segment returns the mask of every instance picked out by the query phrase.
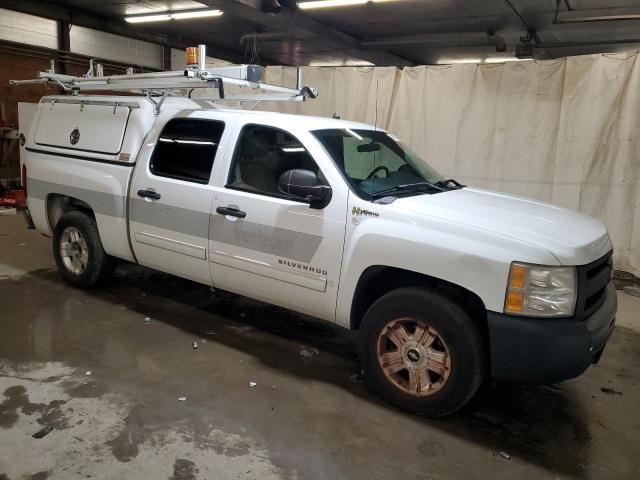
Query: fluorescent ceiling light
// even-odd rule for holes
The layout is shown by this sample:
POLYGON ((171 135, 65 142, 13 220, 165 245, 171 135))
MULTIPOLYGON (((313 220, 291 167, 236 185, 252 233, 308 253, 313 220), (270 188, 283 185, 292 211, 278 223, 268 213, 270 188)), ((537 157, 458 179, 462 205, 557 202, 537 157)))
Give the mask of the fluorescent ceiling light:
POLYGON ((440 64, 448 65, 453 64, 494 64, 498 63, 513 62, 521 61, 525 60, 514 57, 506 57, 494 56, 496 57, 476 58, 441 58, 435 63, 440 64))
POLYGON ((352 67, 365 67, 374 66, 374 64, 366 61, 354 59, 343 59, 336 57, 334 58, 329 58, 317 60, 312 60, 307 66, 322 67, 351 66, 352 67))
POLYGON ((187 11, 170 12, 146 15, 137 15, 125 17, 125 21, 129 23, 141 23, 161 21, 202 18, 222 16, 223 12, 222 10, 199 10, 191 11, 185 10, 187 11))
POLYGON ((488 57, 486 58, 485 58, 483 63, 494 63, 515 62, 525 61, 528 60, 532 60, 531 58, 527 58, 505 57, 488 57))
POLYGON ((171 19, 170 15, 166 14, 160 14, 156 15, 146 15, 134 17, 125 17, 125 21, 131 23, 139 23, 150 22, 170 20, 171 19))
POLYGON ((196 18, 215 17, 223 15, 223 11, 217 9, 215 10, 196 11, 192 11, 176 12, 171 14, 171 18, 176 19, 187 19, 196 18))
POLYGON ((301 9, 313 9, 326 8, 347 6, 362 5, 368 3, 381 3, 395 1, 399 0, 313 0, 311 1, 299 2, 297 6, 301 9))

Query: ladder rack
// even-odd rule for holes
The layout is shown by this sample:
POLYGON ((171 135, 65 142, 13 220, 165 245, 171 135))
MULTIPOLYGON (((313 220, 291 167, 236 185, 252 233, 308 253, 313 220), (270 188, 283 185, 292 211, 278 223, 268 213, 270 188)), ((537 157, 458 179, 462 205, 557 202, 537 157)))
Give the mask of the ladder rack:
POLYGON ((193 89, 213 88, 217 90, 218 96, 197 96, 201 100, 217 101, 304 101, 308 98, 317 98, 318 92, 311 87, 302 85, 301 71, 298 67, 296 88, 262 83, 264 68, 257 65, 234 65, 207 69, 205 64, 206 54, 206 47, 201 44, 198 48, 197 64, 189 64, 185 70, 147 73, 104 76, 102 65, 91 62, 89 72, 81 77, 57 74, 52 67, 49 71, 38 73, 38 78, 29 80, 11 80, 9 85, 54 84, 59 86, 65 91, 75 96, 84 91, 125 91, 143 94, 154 106, 154 110, 158 115, 162 104, 168 96, 190 97, 193 89), (225 94, 225 86, 234 86, 254 90, 260 90, 260 93, 225 94))

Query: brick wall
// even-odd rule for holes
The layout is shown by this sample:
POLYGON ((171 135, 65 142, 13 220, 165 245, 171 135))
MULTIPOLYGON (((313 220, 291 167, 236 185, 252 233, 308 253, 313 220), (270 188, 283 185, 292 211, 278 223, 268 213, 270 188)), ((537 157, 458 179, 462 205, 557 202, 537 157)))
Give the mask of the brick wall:
MULTIPOLYGON (((37 72, 46 70, 50 68, 49 60, 21 54, 7 53, 0 52, 0 103, 4 103, 5 122, 19 127, 18 122, 18 102, 25 102, 38 103, 42 96, 60 94, 62 90, 54 86, 33 85, 9 86, 9 80, 30 79, 36 78, 37 72)), ((15 178, 19 177, 19 154, 17 142, 13 141, 2 141, 0 152, 0 179, 15 178)), ((72 75, 83 75, 88 69, 88 61, 86 66, 80 65, 67 65, 67 72, 72 75)), ((56 69, 60 70, 60 64, 56 64, 56 69)), ((112 73, 106 70, 107 74, 112 73)))
MULTIPOLYGON (((4 103, 5 121, 11 124, 18 125, 18 102, 38 102, 43 95, 59 93, 59 88, 53 87, 39 86, 35 85, 31 86, 13 87, 9 86, 9 79, 26 79, 35 78, 37 71, 49 69, 49 61, 22 55, 0 53, 0 98, 0 103, 4 103)), ((0 159, 0 179, 19 177, 19 153, 16 141, 2 141, 2 155, 0 159)))

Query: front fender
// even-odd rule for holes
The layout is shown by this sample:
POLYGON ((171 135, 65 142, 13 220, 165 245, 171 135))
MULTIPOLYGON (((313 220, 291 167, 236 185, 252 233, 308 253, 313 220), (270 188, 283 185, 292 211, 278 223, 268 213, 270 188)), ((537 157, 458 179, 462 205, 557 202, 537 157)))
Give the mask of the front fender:
POLYGON ((378 217, 360 218, 348 226, 337 307, 337 323, 349 327, 351 308, 358 282, 366 268, 379 265, 398 268, 446 281, 470 291, 479 297, 489 311, 502 312, 507 279, 511 262, 517 260, 552 265, 557 265, 558 261, 551 253, 539 247, 480 229, 432 218, 427 226, 411 220, 409 216, 399 218, 381 213, 378 217))

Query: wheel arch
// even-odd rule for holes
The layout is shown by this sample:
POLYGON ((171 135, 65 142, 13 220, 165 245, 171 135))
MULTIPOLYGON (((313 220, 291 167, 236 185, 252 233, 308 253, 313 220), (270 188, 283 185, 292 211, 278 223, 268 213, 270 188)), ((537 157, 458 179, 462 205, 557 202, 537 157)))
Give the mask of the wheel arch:
POLYGON ((420 287, 430 289, 450 299, 465 309, 480 330, 487 348, 489 343, 487 312, 484 302, 477 294, 463 287, 442 279, 416 272, 400 268, 381 265, 373 265, 363 271, 357 283, 350 311, 350 326, 352 330, 359 330, 366 311, 375 301, 387 293, 399 288, 414 287, 420 287))
POLYGON ((47 195, 46 202, 46 214, 50 230, 53 232, 57 224, 64 214, 73 211, 81 211, 95 219, 95 214, 93 209, 89 204, 82 200, 68 195, 53 193, 47 195))

